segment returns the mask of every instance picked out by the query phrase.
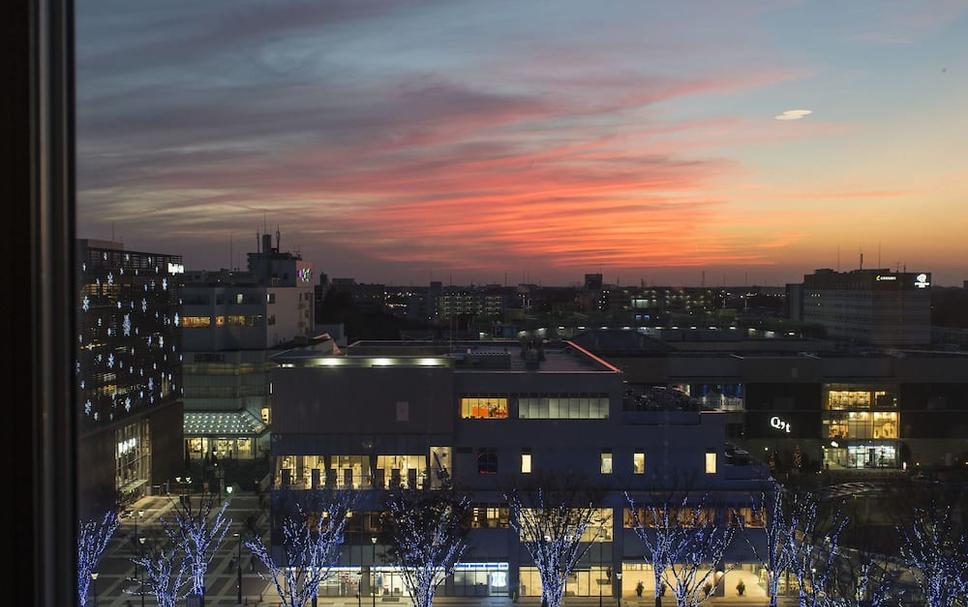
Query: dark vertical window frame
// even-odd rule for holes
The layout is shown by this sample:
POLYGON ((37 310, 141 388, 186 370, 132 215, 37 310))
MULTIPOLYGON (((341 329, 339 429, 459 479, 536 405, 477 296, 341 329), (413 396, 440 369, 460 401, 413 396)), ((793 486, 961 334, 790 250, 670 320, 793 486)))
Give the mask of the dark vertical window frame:
POLYGON ((5 16, 13 12, 24 32, 26 73, 20 89, 26 92, 22 143, 17 157, 26 159, 24 171, 14 171, 13 179, 23 180, 25 211, 6 227, 14 233, 8 244, 18 248, 7 259, 24 278, 12 285, 21 290, 16 301, 22 315, 8 314, 16 339, 11 343, 28 345, 24 350, 12 349, 19 358, 17 383, 28 386, 30 419, 13 428, 21 433, 18 443, 29 442, 16 451, 20 469, 30 473, 29 485, 21 491, 30 502, 30 517, 23 522, 32 539, 29 562, 33 575, 10 579, 19 603, 47 607, 62 607, 76 604, 75 543, 76 530, 75 407, 72 374, 74 356, 75 230, 73 0, 14 0, 4 7, 5 16))

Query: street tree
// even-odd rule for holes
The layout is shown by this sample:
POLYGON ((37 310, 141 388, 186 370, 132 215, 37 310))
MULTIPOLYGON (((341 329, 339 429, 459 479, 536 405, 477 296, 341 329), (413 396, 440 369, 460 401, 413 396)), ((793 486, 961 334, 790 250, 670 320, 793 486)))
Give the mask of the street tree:
POLYGON ((951 607, 959 601, 968 601, 968 536, 965 531, 956 521, 951 506, 934 500, 930 504, 914 507, 908 524, 897 527, 901 539, 900 556, 913 573, 928 607, 951 607))
POLYGON ((203 603, 205 594, 205 577, 209 566, 223 540, 231 524, 231 519, 226 518, 226 511, 229 504, 227 500, 218 505, 214 496, 201 497, 197 506, 192 501, 191 496, 181 496, 174 504, 171 518, 162 518, 162 524, 170 540, 180 547, 188 564, 192 585, 190 594, 199 597, 203 603))
POLYGON ((727 524, 717 525, 714 510, 707 506, 705 496, 690 500, 688 495, 678 499, 672 498, 658 499, 645 504, 638 504, 630 495, 626 494, 633 517, 633 528, 645 549, 645 560, 652 565, 655 584, 655 604, 660 607, 664 575, 669 581, 669 587, 676 600, 677 607, 695 607, 711 596, 720 580, 716 575, 717 569, 725 572, 724 558, 734 539, 737 529, 727 524))
POLYGON ((416 607, 431 607, 438 585, 451 573, 467 547, 465 521, 470 509, 470 500, 465 496, 458 494, 449 485, 439 490, 427 491, 416 489, 396 489, 388 493, 386 499, 386 528, 388 532, 389 546, 388 557, 402 572, 408 593, 416 607))
POLYGON ((289 505, 290 514, 282 518, 279 527, 283 557, 281 561, 276 561, 260 536, 255 536, 245 541, 244 545, 264 566, 266 570, 262 577, 271 581, 283 605, 287 607, 302 607, 317 597, 319 585, 329 578, 338 559, 340 546, 344 543, 344 531, 354 498, 348 491, 315 491, 307 500, 308 505, 297 503, 289 505))
POLYGON ((77 585, 79 606, 87 607, 89 589, 92 579, 91 574, 96 573, 98 564, 111 539, 118 528, 120 523, 116 511, 112 510, 105 513, 101 519, 92 519, 81 523, 78 528, 77 549, 77 585))
POLYGON ((524 486, 515 487, 505 495, 510 511, 510 525, 519 534, 520 542, 524 545, 536 566, 542 586, 542 604, 548 607, 561 607, 568 577, 590 547, 589 538, 585 537, 598 513, 597 505, 601 496, 599 492, 590 488, 588 481, 571 474, 560 476, 549 474, 537 474, 524 486))

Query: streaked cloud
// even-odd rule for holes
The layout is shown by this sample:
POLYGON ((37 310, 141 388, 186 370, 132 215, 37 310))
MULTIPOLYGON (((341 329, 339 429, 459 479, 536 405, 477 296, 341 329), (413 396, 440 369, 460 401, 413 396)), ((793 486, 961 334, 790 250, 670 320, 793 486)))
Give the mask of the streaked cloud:
POLYGON ((782 120, 786 121, 791 120, 799 120, 813 113, 812 110, 802 109, 795 109, 793 110, 786 110, 774 117, 777 120, 782 120))

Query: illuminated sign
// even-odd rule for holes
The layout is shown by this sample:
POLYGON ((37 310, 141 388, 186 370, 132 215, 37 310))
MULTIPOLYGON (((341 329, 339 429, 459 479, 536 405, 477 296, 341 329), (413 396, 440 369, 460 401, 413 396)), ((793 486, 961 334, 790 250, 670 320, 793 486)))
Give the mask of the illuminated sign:
POLYGON ((931 285, 930 284, 929 278, 927 273, 921 273, 916 276, 915 283, 914 283, 917 288, 925 288, 931 285))
POLYGON ((770 426, 776 429, 781 430, 785 430, 786 433, 790 433, 790 426, 789 422, 786 422, 777 416, 773 416, 770 420, 770 426))
POLYGON ((169 274, 179 274, 184 273, 184 264, 178 264, 168 263, 167 266, 169 274))
POLYGON ((895 281, 897 280, 897 276, 895 275, 876 275, 875 278, 876 281, 895 281))
POLYGON ((469 562, 465 563, 463 562, 454 564, 454 569, 461 570, 479 570, 483 569, 488 570, 508 570, 508 563, 504 562, 469 562))
POLYGON ((300 281, 305 282, 311 282, 311 276, 312 272, 311 268, 304 267, 298 270, 297 275, 300 281))

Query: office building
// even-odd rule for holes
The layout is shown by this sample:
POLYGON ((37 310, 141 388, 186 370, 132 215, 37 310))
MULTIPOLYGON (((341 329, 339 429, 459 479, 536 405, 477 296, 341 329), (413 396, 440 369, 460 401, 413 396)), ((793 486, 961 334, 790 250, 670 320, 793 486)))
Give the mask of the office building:
POLYGON ((93 512, 113 507, 114 502, 126 503, 145 495, 156 493, 182 470, 182 447, 181 360, 178 288, 184 271, 181 256, 125 250, 121 243, 95 240, 77 241, 78 268, 76 389, 79 415, 77 464, 80 504, 93 512))
POLYGON ((800 289, 788 288, 788 295, 795 297, 799 295, 801 301, 788 303, 793 319, 798 312, 803 322, 822 326, 830 338, 852 343, 891 346, 925 345, 931 343, 931 274, 924 272, 895 272, 888 269, 863 269, 841 272, 828 269, 820 269, 806 276, 800 289))

